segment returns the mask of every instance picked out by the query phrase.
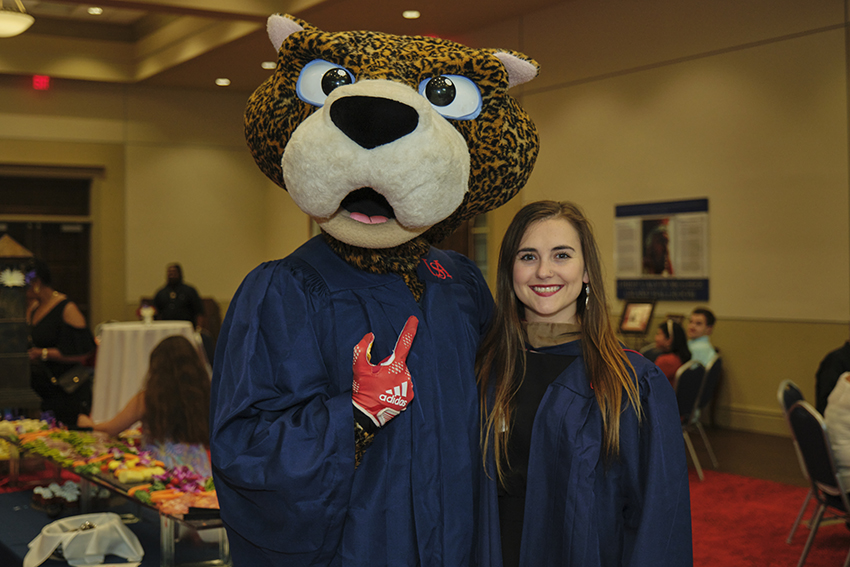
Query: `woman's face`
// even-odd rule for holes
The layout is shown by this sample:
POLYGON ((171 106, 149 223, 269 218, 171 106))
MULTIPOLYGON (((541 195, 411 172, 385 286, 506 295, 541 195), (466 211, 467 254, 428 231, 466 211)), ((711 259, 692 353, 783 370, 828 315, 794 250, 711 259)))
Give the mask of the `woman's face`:
POLYGON ((664 351, 669 351, 672 345, 672 338, 666 337, 663 331, 659 328, 656 333, 654 340, 657 348, 664 351))
POLYGON ((530 225, 523 236, 513 264, 513 289, 518 299, 525 307, 525 314, 527 322, 543 322, 576 323, 576 302, 584 284, 589 283, 578 233, 569 221, 560 217, 535 222, 530 225))

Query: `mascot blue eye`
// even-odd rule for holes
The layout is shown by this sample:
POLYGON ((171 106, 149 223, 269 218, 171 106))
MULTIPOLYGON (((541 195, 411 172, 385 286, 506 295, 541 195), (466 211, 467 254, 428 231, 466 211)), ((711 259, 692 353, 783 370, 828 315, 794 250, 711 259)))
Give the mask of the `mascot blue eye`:
POLYGON ((355 83, 354 75, 345 68, 321 59, 317 59, 304 66, 298 78, 296 86, 296 93, 301 100, 311 105, 322 106, 328 95, 337 87, 355 83))
POLYGON ((462 120, 471 120, 478 116, 482 107, 482 100, 480 91, 475 83, 468 78, 458 75, 443 75, 420 81, 418 92, 427 99, 438 113, 447 118, 462 120))

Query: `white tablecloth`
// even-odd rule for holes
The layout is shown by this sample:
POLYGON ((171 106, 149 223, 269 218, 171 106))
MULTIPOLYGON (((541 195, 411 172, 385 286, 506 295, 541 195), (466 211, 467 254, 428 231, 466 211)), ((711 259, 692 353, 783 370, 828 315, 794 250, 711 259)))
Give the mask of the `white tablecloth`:
POLYGON ((148 369, 151 352, 162 339, 174 335, 183 335, 195 344, 201 345, 200 336, 196 334, 191 324, 185 321, 154 321, 150 323, 138 322, 124 322, 106 323, 102 325, 95 369, 93 389, 92 418, 97 422, 111 419, 142 388, 148 369))

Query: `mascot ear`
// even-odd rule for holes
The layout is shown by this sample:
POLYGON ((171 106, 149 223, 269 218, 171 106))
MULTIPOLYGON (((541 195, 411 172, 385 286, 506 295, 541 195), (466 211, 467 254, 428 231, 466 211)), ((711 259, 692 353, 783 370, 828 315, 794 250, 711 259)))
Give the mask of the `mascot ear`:
POLYGON ((274 14, 267 19, 267 31, 270 39, 276 51, 279 50, 284 40, 292 33, 305 30, 303 26, 289 17, 278 14, 274 14))
POLYGON ((537 76, 539 69, 539 65, 533 60, 519 54, 503 51, 494 52, 495 57, 499 59, 505 67, 509 76, 509 88, 528 82, 537 76))

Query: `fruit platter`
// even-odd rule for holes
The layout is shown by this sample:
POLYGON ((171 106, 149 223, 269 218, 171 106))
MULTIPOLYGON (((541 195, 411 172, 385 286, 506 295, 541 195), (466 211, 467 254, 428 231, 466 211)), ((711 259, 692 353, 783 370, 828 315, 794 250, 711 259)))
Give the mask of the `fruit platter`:
POLYGON ((175 518, 189 521, 195 518, 213 519, 218 516, 218 502, 211 477, 203 478, 188 466, 167 467, 150 453, 139 449, 136 445, 137 438, 132 435, 112 438, 86 431, 72 431, 38 420, 0 421, 0 439, 15 445, 22 455, 38 455, 60 467, 116 492, 135 499, 143 504, 175 518))

